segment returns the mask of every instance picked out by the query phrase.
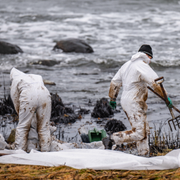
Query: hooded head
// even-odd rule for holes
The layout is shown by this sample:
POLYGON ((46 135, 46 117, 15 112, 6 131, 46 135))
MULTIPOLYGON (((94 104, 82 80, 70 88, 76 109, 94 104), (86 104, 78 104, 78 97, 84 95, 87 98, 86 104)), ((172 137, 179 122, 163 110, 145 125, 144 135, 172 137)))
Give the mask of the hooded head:
POLYGON ((15 77, 17 79, 19 77, 23 77, 25 74, 22 72, 13 67, 10 72, 10 81, 12 81, 15 77))
POLYGON ((138 52, 142 52, 152 57, 153 59, 153 54, 151 46, 146 44, 143 44, 138 51, 138 52))
POLYGON ((138 52, 132 56, 131 59, 132 62, 140 59, 144 61, 143 62, 147 63, 148 64, 152 61, 150 59, 145 53, 139 52, 138 52))

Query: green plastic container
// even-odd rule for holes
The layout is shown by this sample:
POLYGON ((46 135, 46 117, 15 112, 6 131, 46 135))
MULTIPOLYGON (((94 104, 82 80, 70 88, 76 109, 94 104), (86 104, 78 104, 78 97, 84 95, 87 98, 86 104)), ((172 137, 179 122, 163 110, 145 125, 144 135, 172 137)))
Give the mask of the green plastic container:
POLYGON ((95 127, 93 130, 89 130, 88 133, 89 141, 92 142, 97 141, 101 141, 105 136, 106 138, 106 131, 104 130, 97 130, 95 127))

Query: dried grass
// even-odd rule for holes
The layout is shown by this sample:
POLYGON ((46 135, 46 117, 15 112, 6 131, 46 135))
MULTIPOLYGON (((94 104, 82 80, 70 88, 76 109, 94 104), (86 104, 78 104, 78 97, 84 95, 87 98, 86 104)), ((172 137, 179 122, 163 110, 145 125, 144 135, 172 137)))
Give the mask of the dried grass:
POLYGON ((1 164, 0 167, 0 179, 23 180, 23 179, 28 180, 46 180, 50 179, 69 180, 105 180, 130 179, 134 180, 141 179, 146 179, 150 180, 163 179, 175 180, 180 178, 180 167, 179 169, 167 170, 157 171, 159 170, 135 170, 137 171, 129 170, 100 170, 86 169, 82 169, 80 170, 65 166, 53 167, 49 167, 29 165, 17 165, 5 164, 1 164))

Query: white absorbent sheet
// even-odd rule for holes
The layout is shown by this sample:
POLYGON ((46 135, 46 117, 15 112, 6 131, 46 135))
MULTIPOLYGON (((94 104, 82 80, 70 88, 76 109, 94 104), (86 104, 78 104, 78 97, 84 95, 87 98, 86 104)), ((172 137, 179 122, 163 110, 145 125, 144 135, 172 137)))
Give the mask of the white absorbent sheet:
MULTIPOLYGON (((125 153, 118 151, 109 150, 95 149, 66 149, 61 151, 55 152, 40 152, 32 150, 29 154, 21 151, 13 151, 14 154, 1 156, 0 159, 0 163, 21 164, 32 165, 53 166, 57 166, 64 165, 79 169, 90 168, 98 170, 106 170, 110 169, 119 170, 155 170, 174 169, 180 167, 180 149, 171 151, 171 152, 164 156, 150 157, 151 158, 146 157, 142 157, 125 153)), ((0 153, 1 154, 3 150, 0 153)))

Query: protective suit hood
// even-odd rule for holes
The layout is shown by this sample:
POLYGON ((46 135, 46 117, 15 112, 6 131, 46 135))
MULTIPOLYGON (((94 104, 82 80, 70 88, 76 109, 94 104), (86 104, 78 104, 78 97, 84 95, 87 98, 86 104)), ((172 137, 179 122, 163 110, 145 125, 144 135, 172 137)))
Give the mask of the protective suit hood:
POLYGON ((20 76, 24 76, 25 74, 17 69, 13 67, 11 70, 10 75, 10 79, 12 82, 13 78, 20 76))
POLYGON ((147 63, 148 65, 150 63, 150 59, 145 53, 141 52, 138 52, 132 56, 131 59, 132 62, 140 59, 144 61, 143 62, 147 63))

